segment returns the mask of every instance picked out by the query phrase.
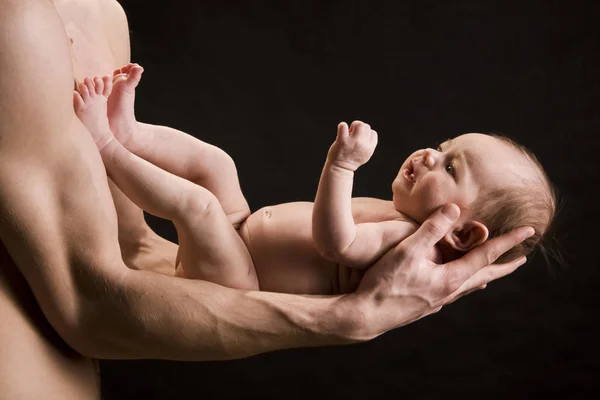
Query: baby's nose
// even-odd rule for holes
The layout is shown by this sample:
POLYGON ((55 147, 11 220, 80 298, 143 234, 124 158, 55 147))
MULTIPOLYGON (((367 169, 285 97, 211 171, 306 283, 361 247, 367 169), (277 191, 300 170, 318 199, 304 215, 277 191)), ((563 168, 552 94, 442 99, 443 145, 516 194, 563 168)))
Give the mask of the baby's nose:
POLYGON ((432 149, 428 148, 423 151, 423 164, 429 168, 433 168, 435 165, 435 154, 434 156, 435 151, 432 149))

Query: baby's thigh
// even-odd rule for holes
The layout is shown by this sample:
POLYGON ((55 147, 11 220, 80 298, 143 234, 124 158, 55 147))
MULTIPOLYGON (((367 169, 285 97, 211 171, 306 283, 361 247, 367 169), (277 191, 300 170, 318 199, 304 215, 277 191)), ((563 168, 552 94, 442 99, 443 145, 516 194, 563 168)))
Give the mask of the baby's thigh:
POLYGON ((258 280, 252 259, 248 250, 240 236, 232 225, 219 203, 215 201, 206 206, 199 209, 191 209, 181 218, 174 222, 177 232, 179 244, 176 271, 177 276, 193 279, 202 279, 230 287, 248 290, 258 290, 258 280))

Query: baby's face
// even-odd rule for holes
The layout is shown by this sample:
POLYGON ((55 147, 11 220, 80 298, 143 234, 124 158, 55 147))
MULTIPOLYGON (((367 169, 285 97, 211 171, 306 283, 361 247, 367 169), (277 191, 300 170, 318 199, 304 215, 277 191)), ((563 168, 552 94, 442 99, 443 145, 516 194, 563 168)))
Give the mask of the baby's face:
MULTIPOLYGON (((521 176, 529 174, 530 166, 522 155, 510 145, 501 140, 484 134, 471 133, 462 135, 444 142, 436 149, 429 148, 416 151, 406 159, 392 185, 393 201, 397 210, 421 223, 434 211, 442 205, 451 202, 457 204, 463 211, 475 200, 482 189, 509 185, 521 176)), ((461 220, 469 217, 462 211, 461 220)))

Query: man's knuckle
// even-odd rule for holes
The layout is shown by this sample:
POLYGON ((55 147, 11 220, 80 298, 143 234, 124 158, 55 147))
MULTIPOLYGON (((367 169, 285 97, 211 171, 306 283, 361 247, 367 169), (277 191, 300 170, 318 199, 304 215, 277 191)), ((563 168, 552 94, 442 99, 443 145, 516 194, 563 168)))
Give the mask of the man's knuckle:
POLYGON ((500 257, 501 253, 498 249, 494 248, 493 248, 489 250, 487 254, 487 260, 488 264, 492 264, 493 263, 500 257))
POLYGON ((436 223, 430 222, 425 227, 427 232, 431 235, 435 237, 442 237, 445 233, 444 229, 438 224, 436 223))

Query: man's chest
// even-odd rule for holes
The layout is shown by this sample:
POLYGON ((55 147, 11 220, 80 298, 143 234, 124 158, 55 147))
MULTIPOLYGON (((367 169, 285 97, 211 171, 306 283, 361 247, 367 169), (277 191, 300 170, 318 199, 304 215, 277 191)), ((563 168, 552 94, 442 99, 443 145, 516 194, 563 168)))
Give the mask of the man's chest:
MULTIPOLYGON (((70 41, 75 79, 80 82, 87 76, 95 76, 109 74, 116 68, 114 50, 111 45, 107 31, 111 24, 97 1, 92 0, 84 1, 65 0, 54 4, 64 24, 66 33, 70 41)), ((128 43, 127 37, 123 43, 128 43)))

